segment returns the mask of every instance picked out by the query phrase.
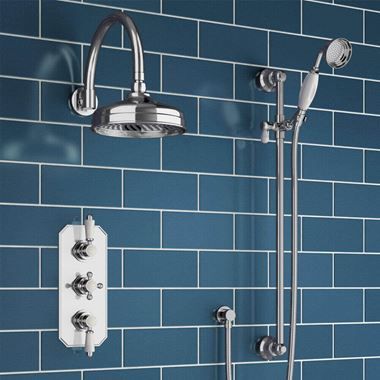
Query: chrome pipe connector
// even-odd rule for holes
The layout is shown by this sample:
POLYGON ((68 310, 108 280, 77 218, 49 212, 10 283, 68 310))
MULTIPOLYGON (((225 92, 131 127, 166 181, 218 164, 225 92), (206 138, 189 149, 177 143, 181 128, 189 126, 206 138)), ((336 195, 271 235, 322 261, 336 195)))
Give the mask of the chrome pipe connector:
POLYGON ((225 366, 226 380, 233 380, 232 371, 232 328, 233 322, 236 318, 236 314, 234 310, 227 306, 222 306, 216 311, 215 316, 217 321, 225 326, 225 366))

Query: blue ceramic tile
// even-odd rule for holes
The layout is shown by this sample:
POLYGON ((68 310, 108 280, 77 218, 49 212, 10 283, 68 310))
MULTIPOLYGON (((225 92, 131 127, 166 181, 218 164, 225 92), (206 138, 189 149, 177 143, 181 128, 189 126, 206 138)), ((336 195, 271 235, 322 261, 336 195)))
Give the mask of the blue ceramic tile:
POLYGON ((209 172, 216 173, 232 173, 233 167, 233 141, 230 139, 216 139, 208 137, 186 136, 180 136, 163 140, 163 169, 169 170, 209 172))
POLYGON ((200 132, 204 134, 213 135, 237 137, 260 138, 261 134, 260 126, 262 121, 267 119, 267 106, 263 105, 239 102, 202 99, 200 101, 200 132))
MULTIPOLYGON (((262 68, 236 64, 235 67, 235 95, 237 99, 254 101, 275 103, 276 94, 273 92, 269 93, 259 90, 256 85, 256 76, 262 68)), ((296 72, 286 72, 286 79, 285 100, 286 104, 297 105, 300 85, 300 73, 296 72)), ((294 109, 291 110, 294 114, 294 109)), ((267 118, 265 114, 265 119, 267 118)))
POLYGON ((380 11, 380 5, 378 2, 370 0, 335 0, 335 3, 338 4, 346 5, 359 8, 370 9, 380 11))
POLYGON ((340 216, 374 217, 378 217, 380 210, 380 186, 365 185, 335 184, 335 194, 334 198, 335 206, 335 215, 340 216))
POLYGON ((227 249, 231 249, 233 244, 232 239, 232 215, 201 213, 185 213, 163 212, 163 246, 166 248, 182 248, 227 249))
POLYGON ((4 372, 29 371, 38 370, 38 353, 39 341, 38 332, 28 332, 22 333, 18 332, 6 333, 4 332, 0 334, 0 345, 1 349, 0 362, 0 371, 4 372))
POLYGON ((127 378, 129 380, 160 380, 160 369, 156 368, 150 369, 140 369, 120 370, 104 371, 84 372, 84 380, 104 380, 105 378, 108 380, 123 380, 127 378))
POLYGON ((318 323, 341 322, 358 322, 362 321, 363 315, 362 307, 363 305, 363 294, 362 290, 303 290, 302 307, 302 321, 306 323, 318 323))
POLYGON ((121 250, 108 250, 108 286, 111 287, 120 287, 123 285, 122 282, 122 270, 123 272, 122 263, 122 254, 121 250))
POLYGON ((360 80, 345 78, 320 75, 318 90, 312 105, 314 107, 332 110, 338 110, 359 112, 363 112, 363 82, 360 80))
POLYGON ((370 12, 365 12, 365 42, 369 44, 380 45, 380 39, 377 32, 377 28, 379 24, 380 20, 380 16, 378 13, 370 12))
POLYGON ((236 157, 235 162, 236 169, 236 174, 246 175, 267 176, 275 176, 276 160, 276 152, 275 144, 272 143, 264 144, 258 141, 236 140, 235 147, 235 153, 236 157))
POLYGON ((361 182, 363 178, 363 156, 362 151, 338 148, 332 148, 312 146, 303 146, 303 159, 302 166, 303 178, 314 179, 344 181, 357 181, 361 182))
POLYGON ((232 22, 233 18, 233 0, 220 0, 216 1, 210 0, 163 0, 162 4, 164 13, 187 17, 198 18, 216 21, 228 22, 232 22))
POLYGON ((18 80, 14 79, 2 78, 0 80, 0 103, 2 106, 0 111, 0 115, 3 117, 30 119, 38 119, 38 103, 39 99, 38 90, 38 83, 34 81, 18 80))
POLYGON ((121 332, 117 330, 109 330, 107 339, 102 344, 102 345, 96 348, 97 355, 93 357, 90 361, 82 349, 69 349, 62 344, 56 331, 52 332, 42 332, 41 348, 42 366, 42 370, 74 369, 85 368, 90 368, 119 367, 121 364, 121 332))
POLYGON ((106 206, 121 206, 121 190, 122 172, 117 170, 107 170, 87 168, 72 168, 57 166, 44 166, 42 169, 42 202, 49 204, 87 205, 106 206))
MULTIPOLYGON (((110 14, 110 10, 105 8, 88 6, 79 2, 77 3, 64 3, 53 0, 42 0, 42 19, 41 23, 42 37, 70 41, 91 43, 92 37, 101 21, 110 14)), ((107 33, 104 40, 104 45, 121 46, 121 24, 116 24, 107 33)))
POLYGON ((321 361, 303 362, 303 378, 313 380, 327 379, 332 378, 336 380, 354 380, 362 378, 363 372, 363 364, 362 360, 335 360, 331 361, 321 361))
POLYGON ((335 144, 339 145, 348 146, 380 149, 380 135, 378 118, 376 117, 358 115, 354 115, 335 113, 335 144))
POLYGON ((109 246, 118 247, 158 247, 160 242, 160 217, 159 212, 138 211, 118 210, 96 209, 85 210, 85 214, 92 214, 96 222, 96 224, 101 226, 108 233, 108 242, 109 246))
POLYGON ((300 31, 300 18, 301 4, 299 0, 271 0, 273 1, 259 0, 254 1, 246 0, 237 0, 236 5, 236 23, 261 28, 274 29, 297 33, 300 31), (284 22, 284 19, 293 20, 290 22, 284 22))
POLYGON ((34 203, 38 202, 39 184, 39 170, 37 165, 23 165, 2 163, 4 164, 0 164, 0 176, 1 180, 0 193, 0 198, 2 202, 29 203, 34 203))
POLYGON ((127 330, 124 334, 124 361, 127 366, 165 365, 184 364, 192 364, 197 362, 197 329, 162 329, 138 330, 127 330), (157 347, 166 348, 157 350, 157 347))
MULTIPOLYGON (((44 83, 43 81, 41 89, 41 98, 42 120, 51 121, 56 121, 66 123, 91 124, 91 117, 84 117, 74 114, 69 105, 68 102, 74 89, 73 86, 64 84, 52 83, 44 83)), ((102 88, 96 88, 96 93, 99 102, 99 106, 104 106, 121 100, 121 90, 114 90, 102 88)))
MULTIPOLYGON (((275 216, 257 215, 258 216, 245 215, 236 215, 236 225, 235 229, 236 241, 236 248, 244 250, 275 250, 275 216)), ((290 220, 287 216, 285 219, 285 227, 286 237, 290 232, 290 220)), ((290 239, 285 238, 285 245, 286 249, 290 249, 290 239)))
POLYGON ((365 84, 365 112, 375 114, 379 114, 380 112, 379 104, 380 100, 380 84, 377 82, 366 81, 365 84))
MULTIPOLYGON (((327 216, 332 215, 332 184, 328 183, 308 181, 301 181, 298 183, 299 189, 299 215, 323 215, 327 216), (314 202, 317 197, 318 202, 314 202)), ((291 180, 285 180, 285 212, 289 214, 291 213, 291 180)), ((276 213, 276 180, 270 180, 270 213, 276 213)))
POLYGON ((0 307, 2 311, 0 318, 0 329, 27 329, 58 328, 58 292, 50 290, 40 290, 34 291, 30 290, 24 291, 19 291, 11 290, 9 291, 1 291, 0 296, 0 307))
POLYGON ((17 122, 9 121, 0 121, 0 159, 4 160, 19 161, 38 161, 58 163, 75 164, 80 163, 80 155, 81 133, 80 128, 67 127, 62 125, 57 126, 34 123, 17 122))
POLYGON ((365 248, 366 252, 380 252, 380 237, 379 233, 380 229, 380 221, 374 220, 366 220, 365 223, 365 241, 366 245, 365 248))
POLYGON ((38 20, 39 12, 39 4, 38 0, 20 0, 16 1, 12 0, 4 0, 0 2, 0 32, 37 36, 39 32, 39 24, 38 20))
POLYGON ((160 143, 159 139, 128 139, 114 138, 97 135, 89 128, 84 129, 84 163, 90 165, 111 166, 122 167, 159 169, 160 165, 160 143))
POLYGON ((344 67, 340 69, 338 74, 356 77, 361 78, 380 79, 380 74, 378 70, 376 70, 376 65, 370 64, 363 64, 363 62, 377 62, 380 58, 380 50, 376 47, 360 45, 354 45, 352 57, 349 63, 344 67))
POLYGON ((231 64, 215 62, 209 62, 200 60, 163 56, 163 90, 170 92, 219 97, 231 98, 233 93, 233 68, 231 64))
MULTIPOLYGON (((272 324, 276 323, 276 291, 273 289, 264 289, 260 290, 236 290, 236 310, 237 315, 236 322, 238 324, 272 324)), ((289 323, 290 309, 290 290, 285 290, 285 323, 289 323)), ((300 320, 300 301, 298 304, 297 319, 300 320)), ((300 294, 298 292, 298 298, 301 302, 300 294)))
POLYGON ((228 252, 202 252, 200 256, 200 287, 267 287, 267 255, 264 253, 228 252))
POLYGON ((99 4, 103 4, 109 6, 128 8, 133 9, 137 9, 145 11, 160 12, 160 0, 143 0, 145 1, 137 0, 85 0, 89 3, 99 4))
POLYGON ((344 287, 376 287, 380 286, 380 256, 374 255, 367 255, 359 254, 357 255, 335 255, 335 286, 344 287))
POLYGON ((0 206, 0 213, 2 217, 0 220, 0 240, 1 244, 12 245, 57 245, 58 241, 58 232, 67 224, 73 224, 78 223, 80 216, 80 210, 72 208, 36 207, 6 206, 0 206), (19 231, 23 231, 22 235, 19 231))
POLYGON ((366 290, 365 293, 365 320, 368 321, 372 322, 376 322, 380 320, 379 308, 380 302, 380 291, 378 290, 366 290))
POLYGON ((332 252, 336 251, 345 252, 361 252, 363 248, 363 231, 362 221, 358 220, 323 218, 305 218, 303 220, 302 232, 303 236, 303 250, 316 252, 321 251, 328 251, 332 252), (336 238, 345 236, 350 236, 350 239, 336 238))
POLYGON ((198 127, 197 122, 198 124, 197 117, 197 99, 193 97, 177 96, 173 95, 159 94, 154 94, 154 100, 171 106, 176 108, 180 110, 184 115, 186 131, 188 133, 197 133, 198 127))
MULTIPOLYGON (((309 110, 307 120, 300 132, 300 142, 320 144, 332 144, 332 136, 333 114, 330 112, 309 110)), ((290 134, 288 134, 289 138, 290 141, 290 134)))
MULTIPOLYGON (((99 55, 99 59, 97 63, 95 84, 118 87, 129 88, 133 84, 132 75, 133 71, 132 66, 132 53, 129 51, 117 49, 103 48, 99 55)), ((160 59, 159 55, 144 53, 144 61, 145 77, 148 90, 158 91, 160 88, 160 59)), ((88 56, 89 48, 85 46, 83 54, 85 58, 88 56)))
MULTIPOLYGON (((284 363, 275 363, 265 364, 259 363, 261 364, 248 364, 240 365, 236 366, 236 380, 244 380, 250 378, 257 378, 261 380, 279 379, 286 375, 287 365, 284 363)), ((300 380, 300 367, 298 363, 295 363, 293 378, 295 380, 300 380)))
POLYGON ((108 321, 110 327, 117 327, 156 326, 160 326, 160 294, 159 290, 132 290, 112 290, 108 292, 108 321))
POLYGON ((80 69, 81 61, 80 46, 66 43, 54 42, 34 39, 5 36, 0 36, 0 50, 8 53, 2 56, 2 60, 0 68, 0 74, 7 75, 53 80, 74 82, 80 82, 80 69), (20 59, 20 52, 27 55, 28 59, 20 59))
MULTIPOLYGON (((305 359, 328 358, 332 358, 332 347, 333 337, 332 326, 328 325, 316 326, 310 325, 312 326, 299 326, 297 329, 297 334, 296 359, 305 359), (314 342, 311 346, 310 342, 314 342)), ((288 337, 289 329, 286 329, 287 334, 286 340, 288 337)), ((274 327, 271 330, 272 335, 274 332, 274 327)))
POLYGON ((58 271, 59 267, 58 260, 58 249, 52 248, 45 248, 41 250, 41 287, 58 287, 58 271))
MULTIPOLYGON (((326 44, 326 40, 301 36, 270 32, 270 66, 279 67, 283 67, 292 69, 309 71, 313 66, 316 55, 326 44)), ((327 72, 331 73, 331 68, 323 61, 320 67, 321 72, 327 72)), ((268 17, 272 17, 273 12, 269 11, 268 17)), ((281 17, 281 24, 284 25, 282 15, 281 17)), ((318 92, 322 86, 320 84, 318 92)), ((248 17, 252 17, 250 13, 248 17)))
POLYGON ((166 326, 181 326, 204 325, 216 325, 215 310, 222 305, 233 305, 233 290, 163 290, 163 324, 166 326))
POLYGON ((36 249, 8 248, 0 248, 0 287, 38 287, 39 277, 38 278, 39 266, 38 250, 36 249))
MULTIPOLYGON (((332 256, 327 254, 306 253, 306 254, 301 253, 298 257, 299 272, 298 277, 299 286, 304 287, 332 287, 333 270, 332 267, 333 263, 332 256)), ((270 254, 270 286, 275 287, 276 285, 276 254, 270 254)), ((285 286, 291 286, 291 259, 290 254, 285 254, 285 286)))
POLYGON ((361 42, 363 41, 363 15, 361 11, 348 8, 334 6, 307 2, 303 2, 303 33, 310 35, 333 38, 343 36, 349 40, 361 42), (337 22, 337 20, 344 20, 344 22, 337 22))
POLYGON ((197 209, 197 179, 196 175, 178 174, 155 172, 124 171, 124 205, 127 207, 140 208, 188 209, 197 209))
POLYGON ((335 326, 335 357, 347 357, 370 356, 379 356, 380 350, 380 342, 372 338, 380 333, 380 325, 373 325, 339 325, 335 326), (355 344, 351 343, 355 342, 355 344))
MULTIPOLYGON (((178 19, 157 15, 128 12, 138 27, 144 50, 192 56, 197 56, 197 45, 198 31, 197 22, 184 19, 178 19)), ((131 48, 130 39, 125 35, 124 42, 124 47, 131 48)))
MULTIPOLYGON (((267 327, 234 327, 232 330, 232 361, 235 362, 261 361, 261 359, 256 355, 254 346, 256 341, 261 337, 267 335, 267 327)), ((219 327, 212 327, 208 328, 200 328, 200 363, 224 363, 225 359, 224 342, 225 333, 223 328, 219 327)))
POLYGON ((81 380, 81 373, 79 372, 75 372, 53 373, 38 373, 38 372, 34 374, 30 374, 4 375, 0 375, 0 379, 5 380, 81 380))
POLYGON ((365 362, 365 368, 366 380, 375 380, 379 377, 378 376, 380 369, 380 360, 378 359, 366 359, 365 362))
POLYGON ((267 50, 268 44, 267 40, 268 36, 267 32, 251 29, 206 23, 200 23, 200 55, 201 57, 246 63, 261 65, 267 65, 267 50), (250 49, 242 49, 241 46, 250 46, 250 49))
POLYGON ((124 286, 131 287, 195 287, 197 284, 197 257, 195 252, 165 251, 131 251, 127 250, 124 256, 124 286))
POLYGON ((180 379, 185 380, 197 379, 202 380, 210 379, 217 380, 225 380, 225 371, 223 366, 195 366, 193 367, 164 368, 162 380, 176 380, 180 379))
POLYGON ((253 179, 242 177, 200 176, 200 210, 223 211, 246 212, 254 212, 263 213, 267 212, 268 197, 267 180, 263 179, 253 179))

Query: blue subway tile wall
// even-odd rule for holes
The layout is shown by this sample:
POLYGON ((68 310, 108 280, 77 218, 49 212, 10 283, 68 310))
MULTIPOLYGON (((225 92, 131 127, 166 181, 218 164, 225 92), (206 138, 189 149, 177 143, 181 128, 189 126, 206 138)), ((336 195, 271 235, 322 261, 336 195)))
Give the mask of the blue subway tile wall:
MULTIPOLYGON (((260 144, 260 122, 275 115, 275 94, 257 90, 254 77, 262 67, 274 67, 286 70, 285 111, 288 118, 294 113, 301 81, 312 65, 316 55, 330 38, 345 37, 354 43, 351 63, 339 71, 322 62, 319 89, 300 136, 300 228, 298 337, 294 380, 340 379, 351 380, 376 380, 380 370, 380 180, 380 40, 378 30, 380 10, 379 1, 351 0, 0 0, 0 380, 191 380, 224 380, 224 332, 212 315, 224 303, 236 309, 237 317, 233 333, 233 357, 235 380, 285 378, 286 362, 262 363, 253 351, 254 343, 260 336, 275 332, 275 207, 276 203, 275 182, 276 147, 272 136, 268 145, 260 144), (154 99, 184 111, 188 135, 161 139, 116 139, 95 135, 90 129, 91 119, 72 114, 67 103, 73 89, 82 83, 91 37, 102 18, 116 10, 128 11, 137 24, 145 50, 147 88, 154 99), (109 336, 90 361, 81 350, 68 350, 58 339, 58 233, 66 224, 78 224, 90 212, 108 236, 109 336)), ((118 24, 110 29, 100 53, 95 84, 101 106, 126 98, 131 85, 133 64, 130 41, 118 24)), ((290 276, 290 133, 286 135, 285 194, 286 228, 285 278, 287 315, 289 310, 290 276)))

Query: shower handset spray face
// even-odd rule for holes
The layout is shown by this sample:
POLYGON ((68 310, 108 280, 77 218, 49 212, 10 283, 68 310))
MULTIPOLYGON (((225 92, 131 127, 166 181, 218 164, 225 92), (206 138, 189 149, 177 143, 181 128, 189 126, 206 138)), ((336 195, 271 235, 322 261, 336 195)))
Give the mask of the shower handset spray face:
POLYGON ((313 101, 317 91, 319 78, 319 68, 322 58, 325 57, 327 64, 334 69, 338 69, 344 67, 350 60, 352 53, 352 48, 351 44, 347 39, 341 38, 336 38, 338 39, 331 40, 318 54, 314 65, 303 81, 299 95, 298 109, 292 120, 297 124, 302 125, 306 112, 313 101))

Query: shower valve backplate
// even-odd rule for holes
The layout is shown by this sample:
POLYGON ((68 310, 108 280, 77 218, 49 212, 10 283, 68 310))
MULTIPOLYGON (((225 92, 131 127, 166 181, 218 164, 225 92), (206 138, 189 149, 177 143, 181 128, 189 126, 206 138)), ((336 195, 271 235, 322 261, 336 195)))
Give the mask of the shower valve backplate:
POLYGON ((94 343, 98 347, 107 337, 107 235, 99 226, 95 226, 94 231, 94 239, 93 243, 96 248, 96 253, 93 257, 89 257, 84 260, 78 260, 73 254, 72 250, 76 243, 81 241, 85 242, 85 227, 82 225, 68 225, 61 230, 59 237, 59 339, 68 347, 83 347, 85 343, 85 334, 74 327, 72 322, 72 318, 78 311, 84 311, 95 316, 97 321, 94 331, 94 343), (80 276, 87 277, 90 272, 96 282, 105 286, 98 286, 93 293, 92 297, 88 297, 84 294, 78 294, 73 288, 73 282, 80 276))

